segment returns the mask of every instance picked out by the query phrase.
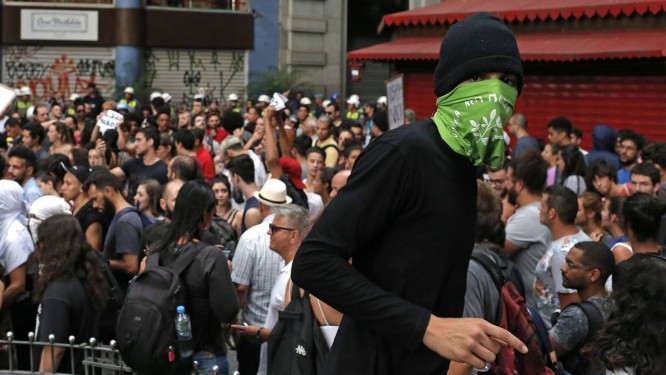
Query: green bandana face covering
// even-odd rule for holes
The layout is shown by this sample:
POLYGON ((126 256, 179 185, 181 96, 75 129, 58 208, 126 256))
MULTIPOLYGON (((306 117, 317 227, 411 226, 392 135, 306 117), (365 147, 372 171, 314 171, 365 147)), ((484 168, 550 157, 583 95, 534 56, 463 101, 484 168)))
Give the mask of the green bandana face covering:
POLYGON ((457 153, 468 157, 475 166, 484 163, 492 170, 497 170, 503 166, 505 145, 503 133, 503 126, 511 117, 517 96, 517 90, 497 79, 490 79, 458 86, 450 92, 437 99, 437 110, 433 119, 443 140, 457 153))

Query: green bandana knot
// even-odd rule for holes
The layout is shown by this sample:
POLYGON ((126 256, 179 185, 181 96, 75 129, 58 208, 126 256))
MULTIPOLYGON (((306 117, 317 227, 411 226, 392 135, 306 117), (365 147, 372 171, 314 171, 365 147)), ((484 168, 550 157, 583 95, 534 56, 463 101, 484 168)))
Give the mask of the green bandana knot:
POLYGON ((475 166, 484 163, 492 170, 500 169, 504 161, 504 155, 505 145, 503 131, 503 126, 511 117, 517 96, 517 90, 497 79, 490 79, 458 86, 453 90, 437 99, 437 110, 433 118, 442 139, 457 153, 467 157, 475 166))

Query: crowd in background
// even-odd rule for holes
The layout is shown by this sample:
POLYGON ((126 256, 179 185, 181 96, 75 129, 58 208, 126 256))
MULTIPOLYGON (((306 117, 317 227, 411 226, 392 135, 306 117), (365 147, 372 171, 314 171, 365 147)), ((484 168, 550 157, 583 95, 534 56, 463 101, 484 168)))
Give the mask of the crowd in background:
MULTIPOLYGON (((389 130, 385 97, 362 103, 358 96, 313 94, 312 100, 301 93, 285 93, 289 99, 285 109, 277 113, 268 94, 246 101, 231 93, 222 105, 208 95, 197 95, 191 103, 174 104, 170 94, 154 92, 143 106, 129 86, 120 101, 104 100, 93 84, 85 96, 72 95, 66 102, 54 99, 42 103, 33 101, 28 86, 17 89, 18 98, 0 121, 0 268, 4 280, 1 304, 3 333, 12 330, 20 340, 33 330, 41 341, 54 333, 58 341, 95 335, 105 341, 115 338, 111 292, 104 274, 105 263, 123 291, 142 268, 146 252, 164 251, 195 238, 220 249, 215 268, 202 261, 196 274, 218 274, 216 291, 224 296, 225 306, 215 306, 213 300, 201 297, 212 306, 193 312, 198 354, 224 366, 226 349, 220 323, 231 323, 241 309, 235 344, 241 374, 265 373, 266 347, 261 348, 284 305, 290 262, 307 230, 345 184, 358 157, 369 143, 389 130), (108 109, 124 116, 114 129, 98 125, 108 109)), ((515 266, 524 297, 546 323, 556 354, 564 356, 590 341, 581 312, 564 308, 590 299, 608 323, 593 351, 607 368, 666 369, 664 361, 645 364, 642 352, 650 353, 664 347, 663 331, 625 325, 633 319, 651 323, 664 317, 664 306, 654 307, 654 296, 663 295, 665 263, 656 264, 658 279, 648 285, 635 285, 646 277, 633 277, 643 262, 651 273, 652 259, 635 254, 661 254, 666 243, 666 143, 653 142, 634 130, 597 125, 591 134, 584 134, 565 117, 556 117, 547 124, 530 124, 524 115, 516 113, 506 126, 506 162, 500 170, 479 169, 477 251, 490 251, 515 266), (547 128, 548 140, 539 140, 528 133, 533 125, 547 128), (583 137, 592 137, 593 149, 584 151, 580 145, 583 137), (633 258, 635 263, 625 263, 626 273, 614 273, 621 263, 633 258), (617 346, 630 349, 617 354, 617 346), (561 312, 555 323, 550 317, 561 312)), ((471 261, 465 315, 494 320, 499 297, 489 276, 471 261)), ((341 315, 312 296, 313 308, 322 328, 339 325, 341 315)), ((450 373, 469 373, 473 369, 454 363, 450 373)), ((41 354, 40 369, 49 370, 50 353, 41 354)), ((415 121, 414 111, 406 110, 406 122, 415 121)))

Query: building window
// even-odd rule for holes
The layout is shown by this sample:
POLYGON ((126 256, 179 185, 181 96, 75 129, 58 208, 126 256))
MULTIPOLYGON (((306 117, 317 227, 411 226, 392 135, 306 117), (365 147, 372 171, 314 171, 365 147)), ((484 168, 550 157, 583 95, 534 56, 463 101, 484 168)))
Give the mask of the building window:
POLYGON ((247 0, 145 0, 147 1, 146 5, 153 6, 176 7, 180 8, 203 9, 230 10, 238 10, 242 11, 246 10, 247 0))

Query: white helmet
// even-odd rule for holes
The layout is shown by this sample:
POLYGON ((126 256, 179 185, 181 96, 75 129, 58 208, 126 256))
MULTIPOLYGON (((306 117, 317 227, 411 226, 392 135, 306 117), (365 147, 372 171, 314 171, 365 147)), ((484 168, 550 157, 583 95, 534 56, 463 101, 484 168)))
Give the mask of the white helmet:
POLYGON ((234 93, 232 93, 228 95, 227 101, 238 101, 239 99, 238 95, 234 93))
POLYGON ((347 99, 347 104, 352 104, 359 108, 360 105, 360 99, 358 95, 354 94, 347 99))
POLYGON ((157 92, 155 92, 151 93, 150 97, 150 101, 151 101, 156 98, 162 96, 162 94, 163 93, 155 91, 157 92))
POLYGON ((260 95, 258 99, 258 102, 270 103, 270 97, 267 95, 260 95))
POLYGON ((304 97, 300 100, 300 104, 303 105, 308 105, 308 106, 312 104, 312 102, 308 97, 304 97))
POLYGON ((162 97, 166 103, 167 102, 168 102, 172 100, 172 96, 168 93, 164 93, 163 92, 162 97))
POLYGON ((387 97, 385 96, 380 96, 377 100, 377 104, 387 104, 387 97))

